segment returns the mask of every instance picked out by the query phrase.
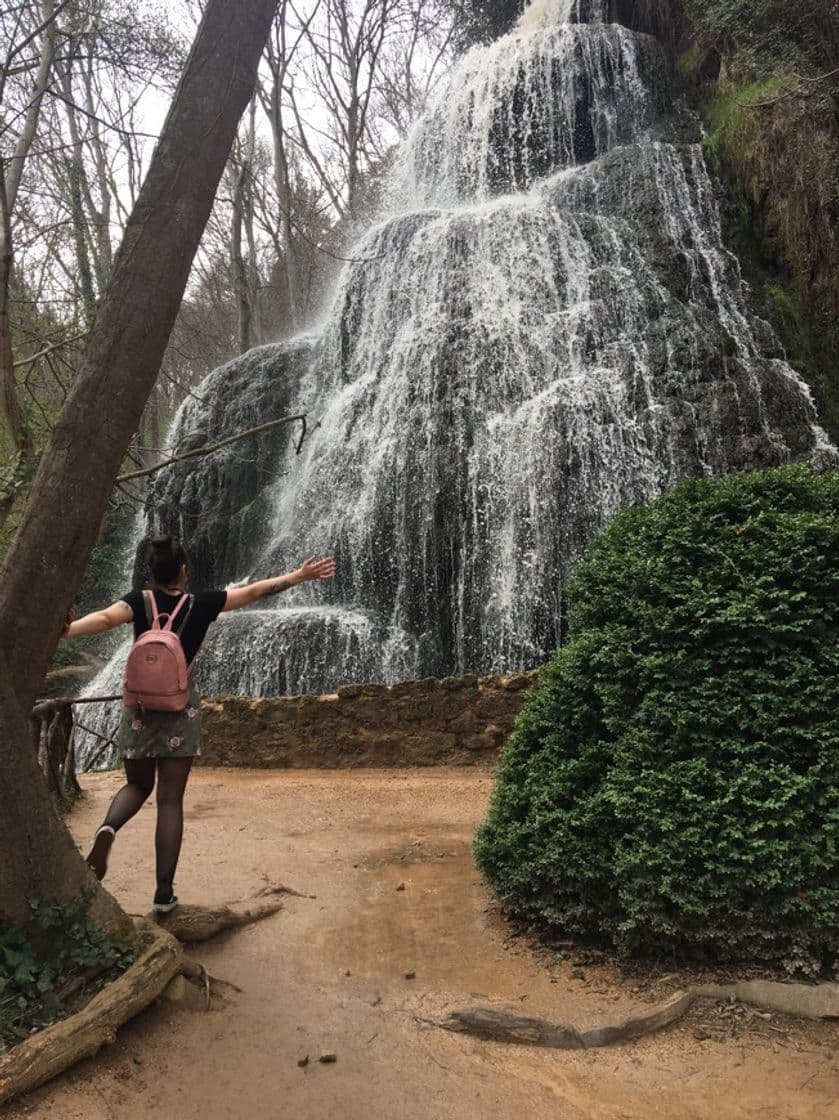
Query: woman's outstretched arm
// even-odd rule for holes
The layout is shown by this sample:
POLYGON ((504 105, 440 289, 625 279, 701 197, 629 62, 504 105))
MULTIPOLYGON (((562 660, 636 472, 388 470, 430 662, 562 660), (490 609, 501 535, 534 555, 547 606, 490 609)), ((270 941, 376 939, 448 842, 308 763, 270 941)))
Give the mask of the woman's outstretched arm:
POLYGON ((280 576, 254 582, 228 591, 224 611, 230 611, 252 604, 263 598, 277 594, 303 582, 330 579, 335 573, 335 561, 331 558, 318 560, 313 556, 304 561, 299 568, 292 572, 280 576))
POLYGON ((61 637, 66 640, 82 636, 106 632, 115 628, 120 625, 131 622, 133 618, 133 613, 130 607, 124 602, 120 601, 103 610, 90 613, 79 619, 74 619, 72 610, 68 616, 66 625, 61 637))

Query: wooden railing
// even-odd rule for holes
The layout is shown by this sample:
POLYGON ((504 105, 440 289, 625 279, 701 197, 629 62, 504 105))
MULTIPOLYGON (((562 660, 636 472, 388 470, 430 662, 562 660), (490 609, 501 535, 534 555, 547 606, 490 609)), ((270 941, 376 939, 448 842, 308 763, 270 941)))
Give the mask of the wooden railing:
POLYGON ((92 730, 74 717, 73 706, 120 700, 121 696, 73 698, 61 698, 39 701, 33 709, 30 719, 33 746, 37 759, 50 791, 62 805, 69 804, 80 791, 76 775, 75 742, 75 732, 77 727, 86 731, 101 740, 103 745, 90 762, 95 764, 107 748, 115 745, 115 741, 92 730))

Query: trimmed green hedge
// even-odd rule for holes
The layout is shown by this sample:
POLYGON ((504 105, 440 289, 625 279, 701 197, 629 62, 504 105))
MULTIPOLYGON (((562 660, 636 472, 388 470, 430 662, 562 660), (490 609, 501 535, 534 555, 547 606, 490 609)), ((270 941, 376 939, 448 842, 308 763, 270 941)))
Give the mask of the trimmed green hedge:
POLYGON ((830 965, 839 947, 839 471, 816 475, 805 466, 684 483, 646 507, 623 511, 590 547, 571 584, 571 638, 544 671, 501 758, 489 814, 475 841, 478 864, 510 913, 527 921, 609 944, 624 953, 669 953, 721 961, 750 960, 784 965, 791 971, 816 972, 830 965))

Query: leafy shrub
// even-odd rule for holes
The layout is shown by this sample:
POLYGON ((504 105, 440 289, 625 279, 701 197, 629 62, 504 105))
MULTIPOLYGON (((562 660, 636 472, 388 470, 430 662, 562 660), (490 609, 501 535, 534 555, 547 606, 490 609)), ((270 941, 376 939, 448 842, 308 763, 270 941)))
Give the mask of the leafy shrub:
POLYGON ((839 640, 839 471, 816 475, 805 466, 684 483, 646 507, 627 510, 593 543, 572 582, 570 639, 543 672, 502 755, 489 814, 476 839, 477 862, 511 914, 536 924, 609 943, 623 953, 671 953, 723 961, 748 959, 812 971, 827 965, 839 948, 839 640))
POLYGON ((73 1004, 83 996, 89 997, 109 980, 120 974, 135 957, 133 945, 109 938, 91 922, 87 914, 88 898, 82 896, 76 904, 62 908, 40 904, 32 904, 31 921, 25 924, 0 924, 0 1053, 24 1038, 32 1031, 47 1025, 69 1012, 73 1004))

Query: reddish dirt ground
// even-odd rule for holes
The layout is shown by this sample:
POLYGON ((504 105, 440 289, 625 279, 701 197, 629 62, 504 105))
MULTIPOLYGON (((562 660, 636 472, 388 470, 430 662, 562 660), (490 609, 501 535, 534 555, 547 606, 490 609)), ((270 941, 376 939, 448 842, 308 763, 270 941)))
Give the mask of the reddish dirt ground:
MULTIPOLYGON (((676 1027, 633 1043, 595 1051, 557 1051, 493 1043, 445 1032, 425 1022, 455 1007, 496 1000, 584 1026, 618 1017, 650 996, 642 983, 570 950, 562 960, 538 957, 510 934, 478 877, 470 856, 471 835, 485 810, 492 777, 473 770, 268 772, 204 770, 195 772, 188 794, 186 837, 176 889, 184 902, 219 903, 246 896, 273 880, 317 897, 290 898, 277 916, 200 948, 195 954, 214 975, 240 987, 209 1013, 182 1011, 160 1002, 123 1029, 114 1045, 6 1111, 9 1120, 47 1116, 61 1120, 208 1120, 293 1117, 300 1120, 510 1120, 828 1120, 839 1119, 839 1058, 836 1026, 757 1016, 747 1009, 699 1007, 676 1027), (317 1061, 324 1050, 336 1053, 334 1065, 317 1061)), ((117 839, 107 885, 131 913, 147 911, 153 887, 153 806, 148 805, 117 839)), ((87 843, 119 781, 117 773, 84 777, 87 795, 69 821, 81 844, 87 843)))

